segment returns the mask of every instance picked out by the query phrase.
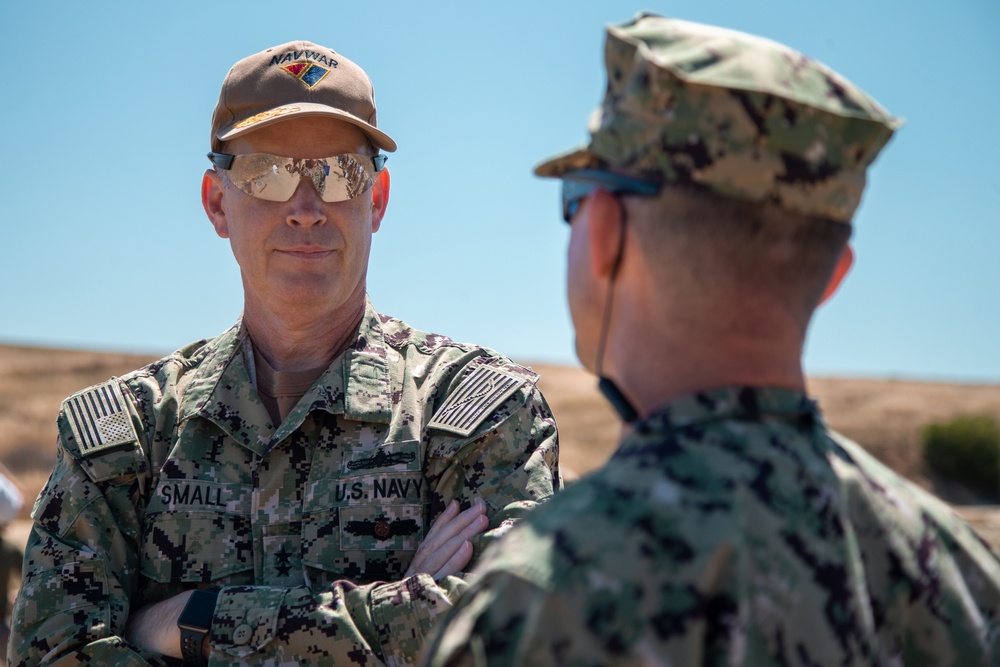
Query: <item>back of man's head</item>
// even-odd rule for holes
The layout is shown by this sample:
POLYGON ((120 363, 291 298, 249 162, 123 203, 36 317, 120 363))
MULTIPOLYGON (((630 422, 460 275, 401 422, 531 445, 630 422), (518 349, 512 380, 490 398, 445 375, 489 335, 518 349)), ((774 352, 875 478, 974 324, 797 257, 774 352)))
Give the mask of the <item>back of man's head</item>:
POLYGON ((698 274, 702 289, 727 286, 770 294, 807 316, 818 301, 850 234, 853 216, 861 198, 868 168, 899 125, 877 102, 827 67, 775 42, 734 31, 645 14, 621 26, 608 28, 606 47, 607 90, 602 104, 591 117, 589 144, 540 164, 535 171, 540 176, 571 178, 577 170, 611 171, 662 185, 659 196, 624 196, 629 221, 649 266, 698 274))
POLYGON ((754 202, 724 197, 705 189, 671 184, 654 197, 626 197, 628 225, 639 241, 635 244, 651 277, 662 289, 684 294, 691 300, 707 303, 725 303, 732 313, 748 324, 755 314, 766 320, 772 307, 787 313, 804 329, 821 299, 851 234, 851 225, 790 212, 775 204, 754 202))

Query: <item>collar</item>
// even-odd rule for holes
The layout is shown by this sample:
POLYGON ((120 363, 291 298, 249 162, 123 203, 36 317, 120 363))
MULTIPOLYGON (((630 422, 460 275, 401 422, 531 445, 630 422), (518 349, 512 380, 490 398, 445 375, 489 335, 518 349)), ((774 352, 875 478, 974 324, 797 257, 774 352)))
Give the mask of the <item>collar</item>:
POLYGON ((635 429, 638 433, 676 431, 699 427, 723 420, 757 420, 764 417, 776 418, 787 421, 798 421, 806 425, 822 424, 822 417, 817 403, 802 392, 794 389, 767 387, 727 387, 685 395, 672 400, 655 411, 644 420, 636 423, 635 429))
POLYGON ((353 343, 330 364, 276 431, 258 396, 243 353, 249 335, 241 319, 234 327, 207 343, 203 360, 196 370, 181 400, 179 411, 181 421, 197 416, 210 420, 241 444, 261 455, 299 427, 307 415, 314 410, 324 410, 332 414, 344 414, 348 419, 386 424, 391 422, 391 390, 387 349, 382 330, 380 317, 366 295, 366 307, 353 343))

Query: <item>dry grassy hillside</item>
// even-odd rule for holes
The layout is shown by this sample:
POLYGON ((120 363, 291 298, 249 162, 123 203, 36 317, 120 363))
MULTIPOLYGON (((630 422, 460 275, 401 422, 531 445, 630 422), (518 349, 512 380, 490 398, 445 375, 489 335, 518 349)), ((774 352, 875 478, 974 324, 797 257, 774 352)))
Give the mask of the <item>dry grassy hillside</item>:
MULTIPOLYGON (((883 380, 812 378, 809 389, 818 397, 831 426, 864 445, 876 456, 907 477, 959 507, 993 541, 1000 545, 1000 512, 980 504, 977 497, 931 477, 922 465, 919 452, 919 431, 926 423, 962 413, 990 413, 1000 418, 1000 385, 972 385, 883 380)), ((154 359, 148 356, 0 346, 0 460, 16 474, 27 498, 33 499, 43 484, 55 460, 55 418, 61 400, 73 392, 114 375, 120 375, 154 359)), ((613 412, 597 393, 594 379, 576 367, 534 365, 542 375, 540 383, 560 426, 563 466, 575 474, 584 474, 600 465, 610 454, 617 438, 618 423, 613 412)))
POLYGON ((30 504, 44 483, 55 461, 56 417, 61 401, 70 394, 115 375, 119 375, 152 361, 152 356, 70 351, 0 345, 0 460, 15 474, 29 501, 24 511, 25 517, 30 510, 30 504))

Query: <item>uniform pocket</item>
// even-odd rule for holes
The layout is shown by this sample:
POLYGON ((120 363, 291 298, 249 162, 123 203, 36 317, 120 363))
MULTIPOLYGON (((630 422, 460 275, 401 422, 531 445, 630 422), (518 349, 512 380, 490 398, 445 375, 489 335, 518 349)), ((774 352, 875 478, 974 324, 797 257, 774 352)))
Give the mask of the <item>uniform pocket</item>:
POLYGON ((250 514, 252 488, 242 485, 183 479, 161 479, 147 506, 143 530, 140 568, 143 576, 160 583, 193 582, 212 582, 249 570, 251 582, 254 566, 250 514))
POLYGON ((366 448, 356 447, 341 451, 339 463, 331 462, 325 470, 313 463, 313 475, 305 497, 303 531, 303 563, 312 586, 344 578, 360 583, 397 580, 403 576, 424 536, 427 483, 421 471, 421 450, 419 440, 380 444, 366 448))
POLYGON ((313 584, 339 578, 348 578, 359 583, 396 580, 402 577, 425 534, 425 521, 422 491, 424 480, 420 474, 405 473, 396 475, 387 474, 365 475, 338 483, 340 489, 327 496, 329 506, 323 508, 316 502, 303 520, 303 563, 313 584))
POLYGON ((141 569, 143 576, 160 583, 177 582, 212 582, 253 568, 250 516, 220 512, 213 513, 207 512, 179 511, 147 515, 144 526, 141 559, 141 569))

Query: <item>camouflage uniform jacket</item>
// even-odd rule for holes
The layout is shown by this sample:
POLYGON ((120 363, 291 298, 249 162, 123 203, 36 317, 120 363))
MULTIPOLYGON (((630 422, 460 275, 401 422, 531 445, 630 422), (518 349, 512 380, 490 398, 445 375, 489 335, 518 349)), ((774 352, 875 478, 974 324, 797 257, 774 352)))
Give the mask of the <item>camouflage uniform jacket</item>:
POLYGON ((1000 558, 945 505, 892 473, 855 444, 827 431, 814 402, 792 390, 729 388, 676 399, 636 427, 604 468, 558 494, 488 551, 474 571, 478 577, 442 623, 428 651, 433 665, 672 665, 975 666, 1000 665, 1000 558))
POLYGON ((24 581, 15 607, 11 665, 85 661, 105 666, 172 662, 137 650, 122 638, 130 612, 194 587, 222 586, 211 628, 212 664, 411 664, 433 622, 467 584, 457 576, 437 582, 425 574, 402 578, 431 522, 457 497, 465 508, 477 497, 486 503, 491 528, 476 540, 476 554, 529 508, 551 495, 559 483, 555 421, 535 385, 537 375, 488 350, 413 330, 400 321, 377 314, 369 303, 354 344, 331 364, 280 425, 272 424, 254 389, 246 359, 245 329, 238 325, 213 340, 194 344, 149 366, 68 398, 59 415, 58 461, 33 510, 34 525, 26 552, 24 581))

